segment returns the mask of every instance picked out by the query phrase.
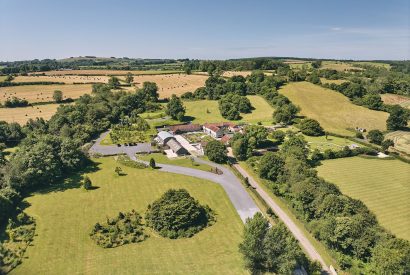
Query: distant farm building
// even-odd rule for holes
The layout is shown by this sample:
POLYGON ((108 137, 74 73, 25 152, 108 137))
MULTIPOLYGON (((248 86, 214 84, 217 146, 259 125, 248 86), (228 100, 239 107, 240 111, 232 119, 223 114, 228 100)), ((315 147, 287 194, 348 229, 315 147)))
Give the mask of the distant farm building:
POLYGON ((160 131, 157 136, 156 140, 159 144, 164 145, 171 139, 175 137, 170 133, 165 131, 160 131))
POLYGON ((174 154, 179 155, 185 155, 189 154, 187 150, 177 141, 174 135, 170 133, 165 131, 160 131, 162 132, 159 132, 156 138, 155 137, 156 142, 162 146, 166 146, 170 148, 174 154))
POLYGON ((178 125, 170 126, 170 131, 174 134, 181 134, 191 132, 195 132, 202 131, 202 126, 198 124, 186 124, 184 125, 178 125))
POLYGON ((215 138, 220 138, 227 132, 235 132, 239 130, 239 128, 234 123, 228 122, 223 122, 221 123, 207 123, 203 125, 203 131, 209 135, 215 138))

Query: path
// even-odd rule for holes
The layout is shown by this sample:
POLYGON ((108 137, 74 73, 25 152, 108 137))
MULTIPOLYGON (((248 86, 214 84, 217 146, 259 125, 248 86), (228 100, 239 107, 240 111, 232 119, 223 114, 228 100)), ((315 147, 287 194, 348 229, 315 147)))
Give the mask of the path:
POLYGON ((243 177, 248 178, 250 184, 259 194, 263 199, 272 209, 279 218, 287 227, 296 239, 299 241, 301 245, 312 260, 316 260, 321 263, 322 267, 325 271, 329 272, 329 269, 323 259, 320 255, 316 250, 312 244, 306 237, 298 227, 292 220, 280 207, 260 186, 252 177, 249 173, 242 168, 239 164, 233 164, 234 167, 241 173, 243 177))

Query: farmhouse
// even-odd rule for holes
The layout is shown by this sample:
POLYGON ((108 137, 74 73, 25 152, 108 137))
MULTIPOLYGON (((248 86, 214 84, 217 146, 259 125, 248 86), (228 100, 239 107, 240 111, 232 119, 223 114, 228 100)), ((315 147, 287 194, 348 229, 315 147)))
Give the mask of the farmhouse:
POLYGON ((203 128, 204 132, 211 136, 215 138, 221 138, 224 134, 226 132, 235 132, 239 130, 239 128, 234 123, 228 122, 223 122, 221 123, 205 123, 203 126, 203 128))
POLYGON ((174 137, 171 133, 164 131, 160 131, 157 136, 156 140, 159 144, 164 145, 171 139, 175 138, 174 137))
POLYGON ((202 126, 199 124, 187 124, 183 125, 178 125, 170 126, 170 129, 171 133, 176 134, 181 134, 191 132, 197 132, 202 130, 202 126))

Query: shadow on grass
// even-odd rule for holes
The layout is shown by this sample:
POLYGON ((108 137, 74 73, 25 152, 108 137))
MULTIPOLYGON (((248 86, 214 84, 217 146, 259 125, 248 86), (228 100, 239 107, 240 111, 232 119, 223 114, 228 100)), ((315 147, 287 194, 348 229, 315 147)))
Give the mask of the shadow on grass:
POLYGON ((60 180, 60 182, 47 186, 38 190, 34 191, 31 195, 36 194, 45 194, 53 192, 58 192, 81 187, 81 183, 84 174, 97 172, 101 169, 97 166, 100 164, 99 162, 91 161, 90 160, 85 163, 83 168, 75 172, 70 173, 65 175, 63 179, 60 180))
POLYGON ((182 120, 182 122, 189 122, 195 120, 196 118, 192 116, 184 116, 182 120))

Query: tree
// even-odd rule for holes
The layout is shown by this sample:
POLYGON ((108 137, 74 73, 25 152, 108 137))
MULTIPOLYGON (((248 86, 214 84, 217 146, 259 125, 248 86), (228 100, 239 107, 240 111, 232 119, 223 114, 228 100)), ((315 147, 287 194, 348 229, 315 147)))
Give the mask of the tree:
POLYGON ((157 200, 150 205, 148 207, 145 217, 147 224, 161 235, 170 238, 190 237, 204 228, 212 224, 215 220, 212 210, 207 206, 203 206, 196 200, 184 189, 171 189, 166 192, 157 200))
POLYGON ((159 98, 158 89, 157 84, 154 82, 144 82, 141 90, 146 99, 147 100, 153 102, 157 102, 159 98))
POLYGON ((125 81, 125 82, 130 84, 133 83, 134 79, 133 75, 131 75, 133 74, 129 72, 126 74, 125 81))
POLYGON ((367 93, 369 94, 364 95, 362 99, 361 100, 362 104, 368 108, 375 110, 379 110, 382 108, 383 104, 383 102, 379 94, 367 93))
POLYGON ((382 141, 381 146, 382 146, 382 150, 385 151, 387 151, 389 147, 393 147, 394 145, 394 141, 390 139, 385 139, 387 140, 382 141))
POLYGON ((319 122, 313 119, 305 118, 307 119, 304 119, 300 122, 299 127, 302 133, 309 136, 320 136, 324 134, 324 130, 323 129, 320 125, 319 122))
POLYGON ((120 82, 118 78, 114 76, 110 77, 110 78, 108 82, 108 84, 111 88, 112 89, 116 89, 120 86, 120 82))
POLYGON ((264 126, 258 125, 249 125, 245 127, 245 135, 248 139, 250 142, 252 138, 252 141, 255 143, 250 145, 253 145, 257 148, 261 146, 266 140, 268 135, 268 131, 264 126))
POLYGON ((260 159, 259 166, 259 175, 261 178, 268 179, 274 181, 276 181, 280 175, 284 173, 284 168, 285 162, 283 158, 278 154, 276 153, 268 152, 260 159))
POLYGON ((215 140, 208 142, 208 143, 205 148, 205 154, 210 160, 215 162, 218 163, 225 163, 227 160, 226 148, 225 147, 222 143, 216 140, 215 140))
POLYGON ((271 138, 275 139, 276 143, 281 144, 284 140, 286 135, 285 132, 284 132, 280 130, 276 130, 274 131, 270 134, 271 138))
POLYGON ((383 133, 379 130, 375 129, 376 130, 370 130, 367 135, 367 137, 371 143, 378 144, 380 146, 384 139, 384 137, 383 133))
POLYGON ((84 189, 86 190, 90 190, 92 187, 92 183, 89 177, 88 176, 84 176, 82 184, 84 189))
POLYGON ((404 240, 392 238, 392 239, 385 240, 376 245, 372 251, 371 264, 372 270, 377 274, 407 274, 410 269, 410 246, 408 242, 404 240))
POLYGON ((299 111, 298 107, 297 107, 291 103, 290 103, 288 104, 287 104, 277 107, 273 114, 273 119, 278 123, 290 124, 296 116, 297 112, 299 111))
POLYGON ((266 260, 266 257, 263 249, 265 237, 269 229, 269 225, 268 221, 264 218, 260 212, 257 212, 252 218, 248 218, 245 223, 243 240, 239 247, 240 252, 243 254, 246 268, 250 269, 254 273, 264 269, 264 264, 266 260))
POLYGON ((237 139, 233 142, 232 146, 232 150, 234 155, 238 160, 242 161, 248 159, 252 154, 252 148, 250 148, 248 144, 248 140, 244 137, 237 139))
POLYGON ((393 105, 390 110, 390 114, 386 122, 387 126, 387 129, 390 130, 395 131, 393 130, 398 130, 407 126, 407 123, 410 117, 410 112, 398 105, 393 105))
POLYGON ((59 103, 63 101, 63 95, 62 91, 58 90, 55 90, 53 93, 53 100, 57 103, 59 103))
POLYGON ((149 165, 153 170, 156 166, 156 163, 154 159, 155 158, 150 158, 149 165))
POLYGON ((178 119, 176 120, 182 121, 184 117, 185 113, 185 108, 183 105, 182 100, 175 95, 172 95, 171 99, 170 100, 167 104, 166 114, 171 116, 174 119, 178 119))

